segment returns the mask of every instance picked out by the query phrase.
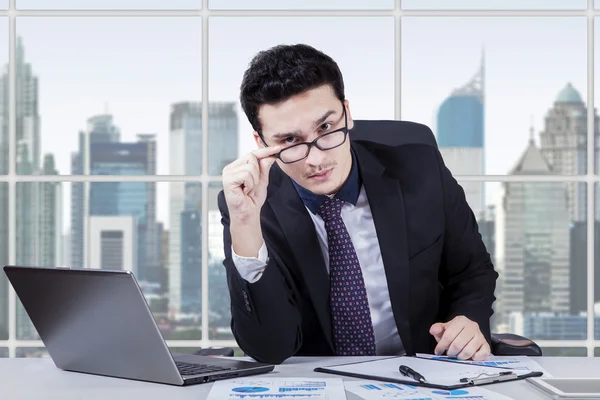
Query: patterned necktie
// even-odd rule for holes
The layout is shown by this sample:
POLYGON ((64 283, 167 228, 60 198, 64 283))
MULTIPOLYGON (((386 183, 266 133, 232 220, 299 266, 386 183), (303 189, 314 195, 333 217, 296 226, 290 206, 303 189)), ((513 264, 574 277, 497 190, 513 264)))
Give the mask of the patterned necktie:
POLYGON ((328 197, 318 210, 318 214, 324 219, 328 240, 330 271, 330 303, 335 347, 337 355, 376 355, 374 333, 366 290, 359 262, 352 242, 341 216, 341 212, 344 201, 328 197))

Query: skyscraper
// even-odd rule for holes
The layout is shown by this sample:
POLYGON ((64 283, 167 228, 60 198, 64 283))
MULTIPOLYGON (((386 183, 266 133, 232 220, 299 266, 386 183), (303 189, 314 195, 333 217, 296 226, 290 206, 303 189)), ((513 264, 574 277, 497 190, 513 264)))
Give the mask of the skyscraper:
MULTIPOLYGON (((113 124, 113 119, 111 115, 98 115, 88 119, 86 130, 79 132, 78 142, 78 152, 73 153, 71 157, 71 173, 75 175, 90 174, 89 161, 89 147, 92 143, 113 142, 120 142, 120 129, 113 124)), ((84 261, 84 219, 89 213, 88 208, 85 203, 86 195, 84 191, 85 187, 84 183, 72 182, 71 187, 71 258, 72 266, 76 268, 83 268, 85 264, 84 261)))
MULTIPOLYGON (((483 52, 480 69, 469 82, 454 91, 440 106, 437 115, 437 139, 441 154, 446 165, 454 175, 482 175, 484 171, 484 118, 485 92, 484 88, 485 78, 485 69, 483 52)), ((467 199, 475 215, 479 219, 484 211, 484 191, 482 182, 464 182, 460 184, 465 191, 467 199)))
MULTIPOLYGON (((15 142, 18 153, 26 157, 28 166, 21 169, 21 173, 37 173, 40 167, 40 129, 38 109, 38 79, 33 73, 32 66, 25 61, 25 53, 22 38, 17 36, 15 59, 16 89, 16 123, 15 142)), ((0 77, 0 174, 7 174, 9 169, 8 161, 9 139, 8 121, 9 111, 9 75, 8 64, 6 64, 0 77)), ((8 185, 0 185, 0 259, 8 263, 8 185)), ((0 300, 2 303, 6 299, 7 291, 6 281, 3 276, 0 280, 0 300)), ((0 307, 0 326, 5 326, 7 320, 6 305, 0 307)), ((31 200, 21 198, 17 190, 16 203, 31 200)), ((31 186, 25 190, 31 190, 31 186)))
MULTIPOLYGON (((503 182, 503 199, 497 207, 496 230, 496 265, 499 271, 502 288, 502 294, 498 299, 503 322, 508 324, 508 315, 512 312, 520 312, 526 314, 546 312, 569 313, 569 242, 570 232, 569 214, 564 183, 555 182, 503 182)), ((527 148, 510 174, 515 175, 546 175, 554 173, 535 144, 532 136, 527 148)))
MULTIPOLYGON (((201 277, 201 249, 189 247, 192 243, 201 242, 201 223, 192 219, 195 211, 201 212, 202 207, 200 186, 192 183, 172 182, 170 186, 169 270, 170 302, 170 311, 174 316, 182 312, 182 304, 193 300, 184 298, 183 287, 185 276, 196 276, 190 271, 194 268, 201 277), (186 221, 183 227, 182 217, 186 221), (185 263, 181 257, 186 257, 185 263)), ((179 175, 202 175, 202 122, 201 103, 184 102, 173 104, 170 119, 170 174, 179 175)), ((210 134, 208 138, 209 156, 207 172, 211 175, 220 175, 223 167, 237 158, 237 118, 234 102, 221 103, 217 102, 208 104, 210 134)), ((187 292, 200 294, 201 281, 185 282, 187 292), (193 284, 195 288, 188 287, 193 284)))
MULTIPOLYGON (((156 184, 151 182, 90 182, 89 187, 88 205, 85 204, 84 184, 74 182, 72 192, 72 261, 82 266, 90 266, 90 242, 86 248, 84 244, 84 219, 93 216, 133 216, 136 223, 135 241, 136 263, 132 268, 136 270, 138 279, 158 283, 160 279, 160 236, 156 219, 156 184)), ((72 156, 72 166, 76 173, 88 173, 92 175, 154 175, 156 171, 156 144, 155 135, 139 133, 137 142, 120 142, 120 130, 113 124, 111 115, 99 115, 89 119, 87 133, 80 132, 80 151, 72 156), (89 160, 86 171, 84 160, 89 160)))
MULTIPOLYGON (((170 119, 170 168, 169 173, 173 175, 202 175, 202 138, 201 103, 184 102, 172 105, 170 119)), ((181 225, 182 212, 186 209, 186 196, 185 183, 181 182, 170 183, 169 203, 170 207, 169 248, 169 305, 170 313, 176 315, 181 312, 182 298, 182 269, 181 251, 182 239, 181 234, 182 230, 181 225)), ((196 288, 200 289, 201 285, 199 281, 196 288)), ((201 265, 196 266, 200 269, 201 265)))
POLYGON ((236 104, 232 102, 214 102, 209 104, 209 116, 208 127, 209 131, 208 146, 208 173, 212 176, 220 176, 224 167, 238 158, 238 148, 237 144, 238 138, 238 121, 236 111, 236 104))
MULTIPOLYGON (((552 107, 546 114, 544 130, 540 132, 541 150, 543 156, 550 164, 555 174, 572 175, 585 174, 587 169, 587 109, 580 94, 569 82, 559 93, 552 107)), ((586 184, 582 182, 567 182, 568 208, 571 221, 585 221, 587 214, 586 184)), ((595 127, 594 137, 597 144, 599 136, 598 116, 595 115, 595 127)), ((596 146, 595 156, 598 160, 598 150, 596 146)))

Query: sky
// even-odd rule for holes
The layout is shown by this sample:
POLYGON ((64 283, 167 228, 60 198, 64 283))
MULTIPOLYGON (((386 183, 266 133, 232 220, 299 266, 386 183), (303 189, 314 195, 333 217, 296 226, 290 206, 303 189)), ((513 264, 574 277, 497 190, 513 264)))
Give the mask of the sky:
MULTIPOLYGON (((133 141, 137 133, 157 133, 158 143, 158 174, 168 174, 168 123, 171 103, 188 100, 201 101, 201 19, 193 17, 145 18, 134 17, 69 18, 22 17, 17 20, 17 31, 24 41, 26 58, 39 78, 42 151, 55 153, 59 173, 70 174, 70 153, 76 149, 78 131, 85 129, 87 118, 109 111, 122 132, 122 141, 133 141)), ((542 128, 544 116, 560 90, 570 81, 586 97, 586 18, 477 18, 405 17, 402 22, 401 59, 402 119, 428 124, 435 131, 435 114, 440 104, 453 90, 467 82, 479 68, 482 47, 486 53, 486 171, 493 174, 504 174, 513 166, 526 146, 532 116, 536 133, 542 128)), ((357 119, 394 119, 394 21, 392 17, 301 17, 273 18, 211 17, 209 21, 209 96, 212 101, 237 101, 242 74, 255 53, 278 43, 308 43, 332 56, 341 68, 353 117, 357 119)), ((238 147, 240 156, 254 149, 250 126, 238 105, 240 127, 238 147)), ((168 224, 168 197, 158 196, 158 218, 168 224)), ((7 41, 0 39, 0 55, 7 59, 7 41)), ((65 193, 65 224, 70 213, 69 194, 65 193)), ((6 19, 0 19, 0 29, 6 32, 6 19)), ((222 4, 233 4, 233 0, 213 0, 222 4)), ((486 185, 487 192, 494 191, 493 185, 486 185)))

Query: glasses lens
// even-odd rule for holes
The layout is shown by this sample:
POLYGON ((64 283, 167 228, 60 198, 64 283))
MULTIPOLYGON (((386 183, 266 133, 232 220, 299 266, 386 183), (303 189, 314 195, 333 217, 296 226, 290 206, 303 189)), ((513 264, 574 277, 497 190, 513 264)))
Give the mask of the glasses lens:
POLYGON ((331 132, 331 133, 324 135, 318 139, 317 143, 321 148, 325 150, 333 148, 339 146, 344 142, 345 138, 345 132, 341 130, 339 131, 331 132))
POLYGON ((283 162, 288 163, 294 162, 303 159, 307 154, 308 149, 308 145, 303 144, 291 147, 290 147, 281 151, 280 153, 280 157, 283 162))

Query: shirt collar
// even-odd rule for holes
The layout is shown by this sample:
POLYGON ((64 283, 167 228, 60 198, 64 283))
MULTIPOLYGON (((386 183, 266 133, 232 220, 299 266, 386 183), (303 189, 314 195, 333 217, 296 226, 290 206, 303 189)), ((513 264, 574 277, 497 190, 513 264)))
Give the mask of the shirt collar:
MULTIPOLYGON (((362 183, 357 164, 357 159, 352 148, 352 168, 348 179, 339 191, 334 197, 354 205, 357 204, 359 194, 362 183)), ((316 214, 319 208, 326 198, 326 195, 317 195, 302 187, 293 180, 292 181, 305 206, 314 214, 316 214)))

